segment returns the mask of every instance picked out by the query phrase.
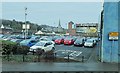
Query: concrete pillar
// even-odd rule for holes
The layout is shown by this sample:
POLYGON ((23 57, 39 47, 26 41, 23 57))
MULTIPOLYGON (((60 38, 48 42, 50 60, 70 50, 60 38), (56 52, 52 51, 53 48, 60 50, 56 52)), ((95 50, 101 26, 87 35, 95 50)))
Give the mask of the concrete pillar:
POLYGON ((118 32, 118 2, 106 2, 105 1, 104 6, 103 10, 104 8, 103 17, 103 27, 102 34, 103 32, 102 37, 102 50, 101 48, 102 54, 101 58, 102 62, 113 62, 117 63, 118 61, 118 41, 114 41, 114 42, 108 40, 108 34, 111 32, 118 32))

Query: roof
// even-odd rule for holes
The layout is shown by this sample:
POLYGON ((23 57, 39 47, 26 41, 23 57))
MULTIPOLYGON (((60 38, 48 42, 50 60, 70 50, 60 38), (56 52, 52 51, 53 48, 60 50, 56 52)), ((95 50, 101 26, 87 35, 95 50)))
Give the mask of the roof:
POLYGON ((2 24, 0 28, 3 29, 11 29, 12 31, 12 28, 7 26, 5 26, 2 24))
POLYGON ((34 34, 45 34, 43 32, 39 30, 39 31, 34 34))

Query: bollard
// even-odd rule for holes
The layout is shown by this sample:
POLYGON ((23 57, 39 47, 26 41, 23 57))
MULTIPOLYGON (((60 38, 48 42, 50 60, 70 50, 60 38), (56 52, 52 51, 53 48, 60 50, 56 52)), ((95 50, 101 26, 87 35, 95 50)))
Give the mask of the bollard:
POLYGON ((56 57, 56 53, 53 53, 53 61, 55 62, 56 57))
POLYGON ((54 53, 54 57, 56 60, 56 57, 57 53, 54 53))
POLYGON ((34 48, 33 50, 33 56, 34 54, 34 48))
POLYGON ((25 62, 25 58, 23 54, 23 62, 25 62))
POLYGON ((38 55, 38 62, 40 62, 40 55, 38 55))
POLYGON ((82 56, 82 62, 84 62, 84 56, 82 56))

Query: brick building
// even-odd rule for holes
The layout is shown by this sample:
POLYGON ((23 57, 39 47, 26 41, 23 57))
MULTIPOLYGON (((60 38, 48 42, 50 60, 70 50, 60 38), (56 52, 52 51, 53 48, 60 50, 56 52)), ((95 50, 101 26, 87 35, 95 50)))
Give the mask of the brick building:
POLYGON ((74 24, 71 20, 68 24, 68 31, 69 35, 76 35, 76 31, 75 27, 73 27, 74 24))

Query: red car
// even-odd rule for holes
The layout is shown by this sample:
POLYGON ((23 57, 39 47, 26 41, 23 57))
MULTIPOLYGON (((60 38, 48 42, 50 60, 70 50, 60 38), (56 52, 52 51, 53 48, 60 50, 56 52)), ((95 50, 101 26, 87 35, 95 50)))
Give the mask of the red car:
POLYGON ((64 45, 70 45, 74 44, 74 40, 71 38, 67 38, 65 39, 64 40, 64 45))
POLYGON ((55 40, 55 44, 63 44, 64 43, 64 39, 63 38, 59 38, 55 40))

